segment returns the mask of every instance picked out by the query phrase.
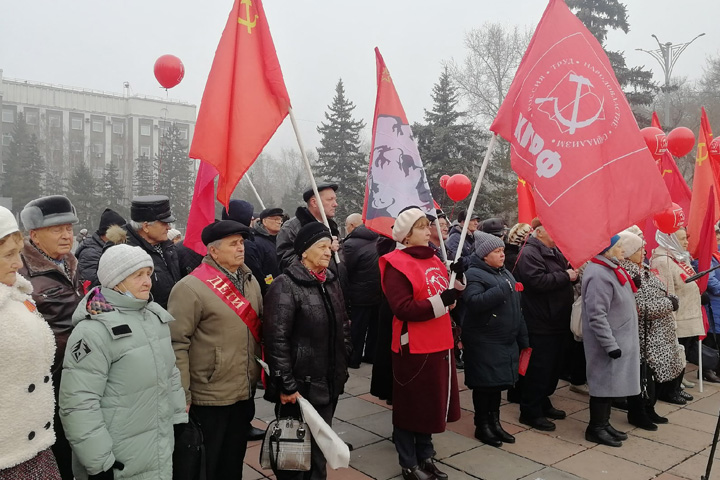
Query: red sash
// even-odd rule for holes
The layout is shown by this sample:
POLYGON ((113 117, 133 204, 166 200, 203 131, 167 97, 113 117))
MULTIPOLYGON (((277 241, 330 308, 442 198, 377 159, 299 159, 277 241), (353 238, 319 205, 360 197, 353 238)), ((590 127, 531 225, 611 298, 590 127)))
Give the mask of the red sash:
POLYGON ((208 286, 212 292, 236 313, 248 328, 257 343, 260 343, 261 335, 261 323, 250 303, 239 291, 233 283, 228 279, 226 275, 219 270, 206 263, 203 263, 189 274, 196 277, 208 286))

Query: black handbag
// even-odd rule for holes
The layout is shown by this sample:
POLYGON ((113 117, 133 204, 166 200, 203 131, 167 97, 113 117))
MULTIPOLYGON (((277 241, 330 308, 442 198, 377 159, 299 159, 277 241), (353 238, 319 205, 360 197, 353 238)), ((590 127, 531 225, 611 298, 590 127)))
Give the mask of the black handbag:
MULTIPOLYGON (((720 361, 720 353, 715 349, 702 343, 702 366, 703 370, 716 370, 720 361)), ((698 341, 692 341, 686 352, 687 361, 696 365, 699 363, 698 350, 698 341)))
POLYGON ((173 453, 173 480, 206 480, 206 456, 202 431, 199 423, 191 413, 187 424, 182 424, 176 425, 175 445, 173 453))
POLYGON ((281 407, 277 409, 276 419, 270 422, 267 428, 260 452, 260 463, 264 469, 270 468, 273 472, 282 471, 309 471, 311 467, 311 434, 309 428, 302 418, 301 412, 296 419, 294 416, 280 417, 281 407))

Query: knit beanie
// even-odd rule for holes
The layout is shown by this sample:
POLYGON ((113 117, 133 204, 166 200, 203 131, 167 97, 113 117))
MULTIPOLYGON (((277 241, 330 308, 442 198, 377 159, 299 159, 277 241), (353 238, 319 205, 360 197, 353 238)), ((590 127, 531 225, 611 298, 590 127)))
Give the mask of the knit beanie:
POLYGON ((135 247, 125 244, 120 244, 108 248, 102 255, 99 262, 97 273, 98 278, 102 286, 109 288, 113 288, 132 274, 142 268, 147 267, 154 269, 154 265, 151 257, 141 247, 135 247))
POLYGON ((484 258, 494 250, 498 248, 504 248, 505 245, 501 238, 485 232, 479 231, 475 231, 473 235, 474 239, 474 243, 475 253, 482 259, 484 258))
POLYGON ((619 242, 621 238, 620 235, 617 234, 610 238, 610 244, 599 253, 603 254, 612 248, 619 242))
POLYGON ((410 233, 414 224, 420 219, 425 217, 425 213, 417 207, 411 207, 404 210, 398 215, 392 228, 392 237, 397 242, 402 242, 410 233))
POLYGON ((294 250, 297 255, 300 256, 309 248, 324 237, 332 240, 332 235, 326 226, 319 222, 310 222, 302 227, 299 231, 294 241, 294 250))
POLYGON ((644 241, 637 235, 626 230, 618 234, 621 239, 621 244, 624 250, 624 257, 627 258, 635 253, 643 247, 644 241))
POLYGON ((181 235, 181 233, 179 230, 175 229, 170 229, 167 234, 169 240, 173 241, 177 236, 181 235))
POLYGON ((11 211, 4 207, 0 207, 0 239, 1 239, 15 232, 19 232, 19 227, 15 218, 11 211))
POLYGON ((254 213, 254 208, 252 204, 244 200, 230 200, 228 209, 223 208, 222 215, 222 220, 234 220, 248 227, 249 227, 254 213))
POLYGON ((530 225, 526 223, 518 223, 511 228, 508 234, 508 243, 513 245, 522 246, 532 229, 530 225))
POLYGON ((106 234, 108 228, 113 225, 124 226, 127 222, 123 217, 113 210, 109 208, 106 208, 101 215, 98 229, 96 233, 100 236, 102 236, 106 234))

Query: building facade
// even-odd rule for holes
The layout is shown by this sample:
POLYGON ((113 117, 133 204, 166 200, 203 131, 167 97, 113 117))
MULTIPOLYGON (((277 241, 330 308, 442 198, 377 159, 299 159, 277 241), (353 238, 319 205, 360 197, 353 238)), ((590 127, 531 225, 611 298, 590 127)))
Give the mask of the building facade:
MULTIPOLYGON (((5 78, 0 69, 0 140, 0 165, 4 166, 3 158, 7 153, 19 114, 23 113, 29 130, 37 136, 41 153, 46 162, 46 175, 67 178, 78 163, 84 161, 97 179, 102 178, 106 164, 113 163, 118 168, 120 180, 125 186, 126 200, 132 198, 134 173, 138 157, 155 158, 164 132, 174 122, 184 138, 190 145, 196 118, 196 106, 184 102, 156 97, 102 92, 87 89, 5 78)), ((3 177, 1 181, 12 181, 3 177)))

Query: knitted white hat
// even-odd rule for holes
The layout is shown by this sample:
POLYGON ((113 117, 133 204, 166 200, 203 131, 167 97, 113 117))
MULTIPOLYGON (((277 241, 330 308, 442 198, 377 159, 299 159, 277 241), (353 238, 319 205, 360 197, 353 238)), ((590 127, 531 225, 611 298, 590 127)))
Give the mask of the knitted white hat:
POLYGON ((113 288, 133 273, 144 267, 154 268, 153 260, 141 247, 135 247, 125 244, 120 244, 108 248, 102 255, 100 259, 97 274, 99 280, 102 286, 109 288, 113 288))
POLYGON ((637 235, 626 230, 619 233, 621 244, 623 248, 624 252, 624 257, 628 258, 642 248, 644 241, 637 235))
POLYGON ((394 240, 401 243, 410 233, 415 222, 425 217, 425 213, 417 207, 411 207, 401 212, 398 216, 392 228, 392 235, 394 240))
POLYGON ((168 240, 174 240, 177 236, 181 235, 181 232, 179 230, 175 229, 170 229, 167 234, 168 240))
POLYGON ((0 239, 1 239, 15 232, 18 232, 19 230, 18 224, 14 216, 11 211, 4 207, 0 207, 0 239))

